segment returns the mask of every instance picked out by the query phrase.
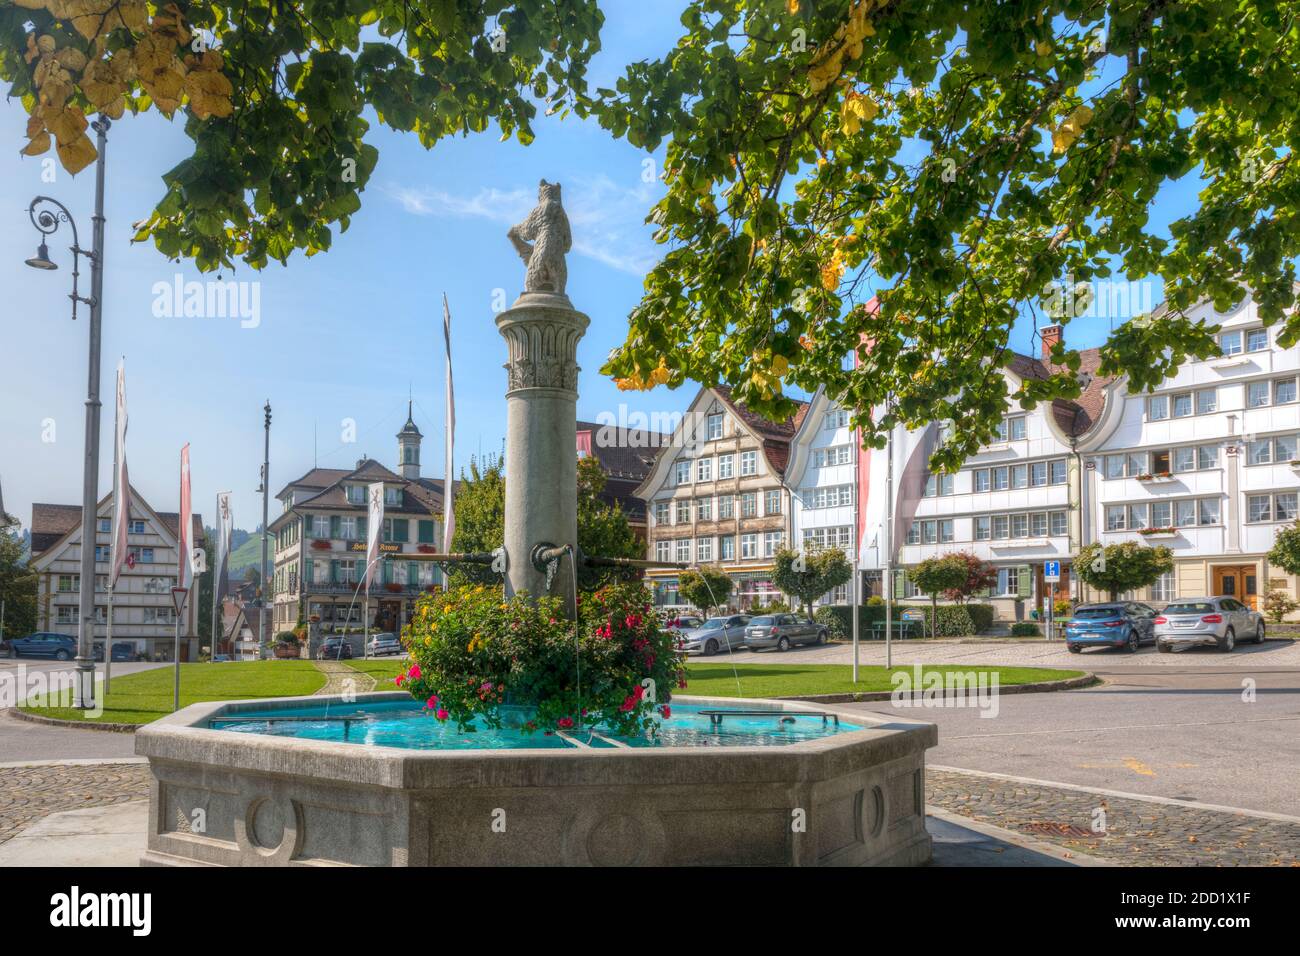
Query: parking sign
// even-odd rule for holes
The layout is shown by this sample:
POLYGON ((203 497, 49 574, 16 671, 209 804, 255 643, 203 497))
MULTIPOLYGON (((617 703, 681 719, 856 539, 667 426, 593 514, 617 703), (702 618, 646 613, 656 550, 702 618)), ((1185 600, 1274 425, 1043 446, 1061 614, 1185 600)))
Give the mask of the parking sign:
POLYGON ((1060 581, 1060 561, 1046 561, 1044 564, 1044 581, 1054 583, 1060 581))

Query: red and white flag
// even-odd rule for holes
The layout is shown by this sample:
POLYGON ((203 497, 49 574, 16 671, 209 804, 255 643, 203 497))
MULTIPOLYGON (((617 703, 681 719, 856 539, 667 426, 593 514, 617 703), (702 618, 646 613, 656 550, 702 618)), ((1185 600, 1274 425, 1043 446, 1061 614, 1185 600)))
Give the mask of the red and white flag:
POLYGON ((445 427, 446 439, 443 504, 444 517, 443 540, 443 553, 451 553, 455 528, 454 505, 454 483, 453 476, 455 417, 450 334, 451 317, 446 295, 444 292, 444 334, 446 357, 446 420, 445 427))
POLYGON ((192 514, 189 445, 187 442, 181 450, 180 493, 180 507, 178 541, 178 563, 177 586, 189 590, 193 584, 193 555, 194 543, 191 539, 192 535, 192 514))
POLYGON ((366 556, 365 582, 367 593, 370 588, 380 552, 379 547, 382 536, 382 529, 384 518, 384 485, 381 481, 368 485, 368 515, 367 519, 368 541, 366 556))
POLYGON ((134 562, 129 562, 128 536, 131 494, 128 472, 125 443, 128 423, 125 394, 124 373, 124 360, 120 360, 117 371, 116 388, 115 435, 114 457, 115 467, 111 527, 112 538, 108 584, 111 590, 115 586, 123 569, 134 562))

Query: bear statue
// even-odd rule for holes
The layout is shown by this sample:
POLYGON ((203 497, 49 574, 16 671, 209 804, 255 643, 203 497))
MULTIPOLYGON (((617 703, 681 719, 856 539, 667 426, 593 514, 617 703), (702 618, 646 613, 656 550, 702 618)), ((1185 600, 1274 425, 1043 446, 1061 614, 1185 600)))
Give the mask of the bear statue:
POLYGON ((564 295, 567 278, 565 256, 570 250, 572 242, 569 222, 561 204, 561 188, 559 184, 548 183, 544 179, 539 182, 539 202, 524 221, 510 228, 508 236, 526 266, 524 292, 540 292, 564 295))

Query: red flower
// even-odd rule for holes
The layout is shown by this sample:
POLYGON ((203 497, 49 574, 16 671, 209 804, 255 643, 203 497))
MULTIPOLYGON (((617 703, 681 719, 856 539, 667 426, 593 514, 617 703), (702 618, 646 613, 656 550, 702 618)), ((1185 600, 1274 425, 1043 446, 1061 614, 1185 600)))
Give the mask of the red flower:
POLYGON ((412 665, 407 674, 407 678, 411 680, 418 680, 423 675, 420 667, 417 663, 412 665))
POLYGON ((436 712, 436 718, 441 721, 447 720, 449 716, 449 712, 445 709, 441 708, 436 712))
POLYGON ((660 709, 661 713, 664 718, 671 718, 671 710, 670 706, 666 705, 662 705, 660 709))
POLYGON ((634 689, 634 695, 636 700, 640 701, 644 695, 645 689, 642 685, 638 684, 634 689))
POLYGON ((426 702, 426 707, 429 709, 434 709, 435 705, 437 704, 439 699, 437 695, 431 695, 426 702))
POLYGON ((568 729, 574 726, 574 719, 568 716, 560 718, 557 722, 557 727, 561 729, 568 729))
POLYGON ((636 703, 636 699, 628 695, 619 709, 624 712, 629 712, 633 710, 636 703))

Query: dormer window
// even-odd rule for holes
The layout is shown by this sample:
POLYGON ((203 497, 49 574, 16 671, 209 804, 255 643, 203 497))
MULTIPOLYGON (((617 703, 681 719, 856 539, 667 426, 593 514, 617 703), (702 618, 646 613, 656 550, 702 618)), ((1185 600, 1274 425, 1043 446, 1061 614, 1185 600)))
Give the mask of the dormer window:
POLYGON ((345 487, 347 501, 352 504, 362 505, 366 503, 365 491, 364 487, 360 485, 349 485, 345 487))
POLYGON ((394 487, 385 487, 385 505, 401 506, 402 502, 402 489, 394 487))

